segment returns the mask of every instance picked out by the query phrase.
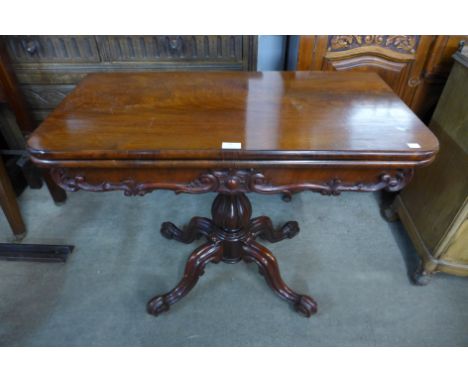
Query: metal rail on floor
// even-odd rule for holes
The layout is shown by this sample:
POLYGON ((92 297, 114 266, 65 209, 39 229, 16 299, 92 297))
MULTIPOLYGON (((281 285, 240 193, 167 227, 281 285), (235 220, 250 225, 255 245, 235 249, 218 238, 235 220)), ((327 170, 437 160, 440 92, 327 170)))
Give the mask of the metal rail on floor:
POLYGON ((31 244, 0 243, 0 260, 19 261, 46 262, 66 262, 68 256, 73 250, 75 246, 69 245, 53 245, 31 244))

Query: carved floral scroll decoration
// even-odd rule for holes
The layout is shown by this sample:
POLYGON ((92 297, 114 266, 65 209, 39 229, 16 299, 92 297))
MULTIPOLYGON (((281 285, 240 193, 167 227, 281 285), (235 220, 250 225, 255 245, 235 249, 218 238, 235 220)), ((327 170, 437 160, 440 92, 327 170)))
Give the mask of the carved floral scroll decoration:
POLYGON ((329 37, 329 51, 341 51, 366 46, 379 46, 403 53, 415 53, 419 40, 419 36, 407 35, 335 35, 329 37))
POLYGON ((233 169, 213 170, 201 173, 199 177, 188 183, 154 182, 138 182, 132 179, 125 179, 119 182, 109 182, 89 183, 84 175, 69 176, 66 169, 52 169, 51 172, 54 179, 65 190, 73 192, 80 190, 99 192, 122 190, 126 196, 143 195, 158 189, 172 190, 176 193, 190 193, 194 194, 211 192, 230 193, 242 193, 253 192, 265 194, 281 194, 288 196, 301 191, 309 191, 318 192, 324 195, 338 195, 343 191, 368 192, 381 190, 394 191, 399 191, 408 183, 413 174, 413 169, 397 170, 394 174, 383 172, 374 183, 366 183, 360 182, 352 184, 346 183, 335 177, 326 182, 309 182, 281 185, 274 185, 260 172, 253 169, 245 170, 233 169))

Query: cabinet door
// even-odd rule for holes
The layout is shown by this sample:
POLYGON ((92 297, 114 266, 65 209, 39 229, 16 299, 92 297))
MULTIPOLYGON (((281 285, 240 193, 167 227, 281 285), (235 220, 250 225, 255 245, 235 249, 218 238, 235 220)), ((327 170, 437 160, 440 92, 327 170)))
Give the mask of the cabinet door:
POLYGON ((426 57, 434 36, 386 35, 331 35, 329 36, 300 36, 297 70, 312 70, 335 71, 349 70, 358 71, 370 71, 377 72, 410 107, 412 102, 415 92, 421 81, 421 77, 426 57))
POLYGON ((418 87, 412 103, 412 108, 428 125, 433 112, 441 95, 454 61, 452 57, 457 50, 462 40, 468 41, 468 35, 438 35, 435 39, 425 65, 422 82, 418 87))

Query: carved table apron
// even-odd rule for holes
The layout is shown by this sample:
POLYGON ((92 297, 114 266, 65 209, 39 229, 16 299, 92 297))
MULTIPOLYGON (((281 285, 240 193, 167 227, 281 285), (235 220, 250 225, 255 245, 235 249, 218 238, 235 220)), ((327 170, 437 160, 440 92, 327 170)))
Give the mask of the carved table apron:
POLYGON ((189 256, 182 279, 170 292, 152 298, 146 307, 150 314, 158 315, 185 296, 194 287, 208 262, 253 262, 274 292, 294 306, 297 311, 308 317, 317 311, 317 304, 311 297, 291 290, 281 278, 277 262, 271 252, 258 242, 257 238, 272 242, 294 237, 299 231, 298 222, 290 221, 277 229, 267 216, 253 217, 247 193, 282 194, 287 201, 295 193, 305 191, 319 192, 324 195, 338 195, 344 191, 369 192, 381 190, 399 191, 410 181, 415 167, 426 165, 432 161, 438 148, 437 140, 379 77, 373 74, 296 72, 278 73, 114 73, 90 75, 74 90, 29 138, 28 146, 32 159, 38 166, 49 168, 55 181, 67 191, 122 191, 126 196, 144 195, 155 190, 169 190, 179 193, 217 193, 212 205, 212 218, 194 217, 182 230, 169 222, 162 223, 161 232, 164 237, 188 243, 203 237, 206 241, 189 256), (238 150, 223 150, 220 143, 237 141, 243 146, 238 150))

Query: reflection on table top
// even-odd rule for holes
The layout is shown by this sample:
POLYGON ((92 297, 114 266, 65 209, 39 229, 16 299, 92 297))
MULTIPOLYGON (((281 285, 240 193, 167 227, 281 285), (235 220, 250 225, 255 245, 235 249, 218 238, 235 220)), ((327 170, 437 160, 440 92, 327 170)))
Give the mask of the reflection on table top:
POLYGON ((243 148, 236 153, 238 158, 253 158, 268 159, 291 156, 298 158, 338 158, 342 156, 391 157, 425 158, 432 156, 438 149, 437 140, 427 128, 376 74, 351 72, 153 72, 149 73, 102 73, 89 75, 78 86, 39 127, 28 141, 29 148, 35 157, 70 159, 90 158, 99 159, 221 159, 227 150, 221 150, 222 142, 239 142, 243 148))

